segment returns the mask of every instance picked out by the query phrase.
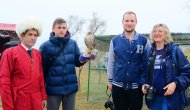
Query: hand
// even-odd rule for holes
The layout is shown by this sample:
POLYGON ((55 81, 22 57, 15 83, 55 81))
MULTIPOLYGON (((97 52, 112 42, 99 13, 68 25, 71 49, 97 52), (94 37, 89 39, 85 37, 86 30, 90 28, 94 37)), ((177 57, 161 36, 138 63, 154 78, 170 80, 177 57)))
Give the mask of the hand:
POLYGON ((108 90, 109 88, 112 92, 112 84, 110 83, 107 84, 108 90))
POLYGON ((42 102, 42 109, 45 109, 46 110, 47 106, 47 102, 48 101, 44 100, 42 102))
POLYGON ((79 61, 83 63, 88 61, 89 60, 95 60, 97 52, 97 50, 88 50, 84 52, 83 52, 80 57, 79 60, 79 61))
POLYGON ((95 49, 91 51, 91 54, 89 60, 95 60, 96 59, 97 51, 96 49, 95 49))
POLYGON ((173 82, 169 84, 162 89, 166 90, 165 94, 164 94, 164 96, 172 95, 173 94, 176 88, 176 83, 175 82, 173 82), (166 89, 167 89, 167 90, 166 89))
POLYGON ((84 51, 86 52, 84 52, 80 55, 79 60, 81 63, 85 63, 89 60, 90 56, 89 52, 91 53, 91 51, 84 51))
POLYGON ((147 90, 145 90, 145 86, 150 86, 147 84, 143 84, 142 86, 142 90, 143 94, 147 94, 147 90))

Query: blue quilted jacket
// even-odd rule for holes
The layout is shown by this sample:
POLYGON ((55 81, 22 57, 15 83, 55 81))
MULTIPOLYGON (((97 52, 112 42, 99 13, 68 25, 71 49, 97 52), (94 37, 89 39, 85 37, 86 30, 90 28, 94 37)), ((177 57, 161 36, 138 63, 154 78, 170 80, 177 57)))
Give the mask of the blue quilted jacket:
POLYGON ((43 63, 42 61, 43 66, 43 70, 45 79, 46 87, 46 91, 48 95, 66 95, 72 93, 77 92, 78 88, 78 84, 77 79, 75 67, 79 67, 79 66, 83 65, 83 64, 79 62, 79 57, 81 53, 80 52, 77 44, 74 40, 70 39, 70 35, 69 32, 67 33, 65 37, 62 38, 54 37, 54 33, 52 32, 48 41, 47 41, 40 46, 40 49, 42 56, 43 63), (52 59, 61 49, 65 44, 65 47, 63 51, 56 57, 54 61, 52 61, 52 59))

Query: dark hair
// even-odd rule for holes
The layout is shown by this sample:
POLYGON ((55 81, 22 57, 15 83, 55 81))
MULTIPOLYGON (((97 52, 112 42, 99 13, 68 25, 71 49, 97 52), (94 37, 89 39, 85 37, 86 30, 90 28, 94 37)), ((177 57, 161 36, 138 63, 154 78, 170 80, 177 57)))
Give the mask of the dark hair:
POLYGON ((66 21, 62 18, 58 17, 60 18, 56 18, 53 23, 53 26, 51 27, 55 27, 56 24, 66 23, 66 21))

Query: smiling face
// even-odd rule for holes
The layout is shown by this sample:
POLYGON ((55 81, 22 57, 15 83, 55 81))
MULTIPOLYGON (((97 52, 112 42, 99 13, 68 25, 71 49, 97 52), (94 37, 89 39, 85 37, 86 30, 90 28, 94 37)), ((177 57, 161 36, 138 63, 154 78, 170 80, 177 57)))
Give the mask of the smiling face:
POLYGON ((129 33, 134 31, 137 23, 136 15, 133 13, 128 13, 124 14, 122 23, 123 25, 124 30, 125 32, 129 32, 129 33))
POLYGON ((154 25, 154 26, 151 33, 150 34, 150 39, 151 39, 153 43, 158 43, 167 44, 171 42, 173 42, 173 41, 170 30, 169 29, 167 25, 165 24, 158 24, 154 25))
POLYGON ((161 43, 165 42, 166 34, 166 32, 163 27, 159 26, 157 27, 155 27, 153 31, 153 39, 155 43, 161 43))

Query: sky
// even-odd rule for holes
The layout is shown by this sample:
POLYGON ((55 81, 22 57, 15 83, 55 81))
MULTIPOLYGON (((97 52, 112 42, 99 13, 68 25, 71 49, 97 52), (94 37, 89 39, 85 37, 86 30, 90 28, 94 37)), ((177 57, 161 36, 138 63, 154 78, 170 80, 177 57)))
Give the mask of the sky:
MULTIPOLYGON (((31 16, 38 18, 42 20, 44 26, 42 36, 38 38, 37 45, 36 43, 35 48, 37 48, 44 42, 49 39, 49 34, 52 30, 52 24, 54 20, 58 17, 63 17, 61 18, 67 19, 71 15, 80 16, 78 17, 84 18, 88 21, 92 16, 93 12, 97 13, 101 20, 103 20, 106 22, 105 33, 103 34, 110 35, 116 35, 122 33, 123 29, 122 24, 122 17, 125 12, 130 10, 135 12, 137 15, 138 22, 136 27, 136 31, 140 33, 149 33, 154 25, 158 23, 165 23, 169 27, 171 32, 183 32, 190 33, 190 6, 190 0, 0 0, 0 23, 11 23, 16 24, 26 17, 31 16)), ((79 46, 83 43, 86 32, 86 30, 73 38, 78 42, 79 46)))

